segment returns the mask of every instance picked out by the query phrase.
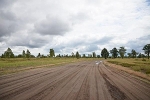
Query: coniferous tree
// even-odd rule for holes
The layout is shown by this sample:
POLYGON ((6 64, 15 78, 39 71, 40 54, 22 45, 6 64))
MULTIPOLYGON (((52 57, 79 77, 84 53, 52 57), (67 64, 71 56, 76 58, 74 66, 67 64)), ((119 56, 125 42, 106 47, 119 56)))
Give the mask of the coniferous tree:
POLYGON ((41 58, 41 54, 39 52, 37 56, 39 58, 41 58))
POLYGON ((23 49, 22 55, 25 59, 26 55, 26 54, 24 50, 23 49))
POLYGON ((79 59, 80 55, 78 51, 76 53, 76 58, 79 59))
POLYGON ((85 58, 86 58, 86 55, 84 53, 82 57, 85 58))
POLYGON ((94 51, 92 54, 94 59, 95 57, 96 59, 96 53, 94 51))

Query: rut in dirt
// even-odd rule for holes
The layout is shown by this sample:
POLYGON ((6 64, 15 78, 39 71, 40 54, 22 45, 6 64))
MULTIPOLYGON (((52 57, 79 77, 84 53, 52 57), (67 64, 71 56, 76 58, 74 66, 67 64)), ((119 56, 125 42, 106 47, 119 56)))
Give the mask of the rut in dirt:
POLYGON ((87 62, 83 62, 75 63, 57 67, 49 68, 40 68, 31 70, 24 72, 0 77, 0 100, 138 100, 136 99, 145 100, 150 100, 150 84, 148 84, 128 74, 121 71, 108 66, 106 66, 101 62, 103 61, 91 61, 87 62))

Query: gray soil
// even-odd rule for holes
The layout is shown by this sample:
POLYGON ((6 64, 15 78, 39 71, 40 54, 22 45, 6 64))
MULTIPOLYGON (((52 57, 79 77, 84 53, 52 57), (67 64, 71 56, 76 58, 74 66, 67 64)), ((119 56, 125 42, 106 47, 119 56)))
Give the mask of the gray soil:
POLYGON ((150 84, 148 84, 142 81, 123 71, 118 70, 112 67, 106 66, 101 62, 90 61, 88 62, 83 62, 71 64, 66 65, 57 67, 49 68, 42 68, 34 69, 24 72, 20 72, 20 73, 2 76, 0 78, 0 100, 150 100, 150 84))

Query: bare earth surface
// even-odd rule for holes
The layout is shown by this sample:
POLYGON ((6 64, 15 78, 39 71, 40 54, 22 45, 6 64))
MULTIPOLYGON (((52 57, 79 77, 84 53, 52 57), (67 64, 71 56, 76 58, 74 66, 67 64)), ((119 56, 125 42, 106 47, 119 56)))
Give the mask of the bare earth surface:
POLYGON ((150 100, 150 84, 145 83, 142 81, 123 71, 118 70, 114 68, 106 66, 101 62, 91 61, 87 62, 82 62, 78 63, 70 64, 64 66, 49 68, 41 68, 30 70, 28 71, 15 74, 3 76, 0 77, 0 100, 150 100))

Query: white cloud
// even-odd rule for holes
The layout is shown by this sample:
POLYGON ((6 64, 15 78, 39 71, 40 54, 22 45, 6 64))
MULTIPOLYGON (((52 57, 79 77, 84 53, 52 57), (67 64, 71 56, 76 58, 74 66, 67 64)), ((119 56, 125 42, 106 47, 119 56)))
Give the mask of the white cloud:
POLYGON ((29 49, 32 53, 36 55, 40 52, 43 54, 48 54, 50 48, 54 48, 57 53, 64 54, 78 51, 82 53, 89 53, 95 51, 100 54, 100 50, 105 47, 110 50, 114 47, 126 46, 130 51, 131 47, 139 52, 142 52, 141 47, 146 44, 150 43, 149 39, 144 37, 149 37, 150 31, 150 22, 149 24, 150 16, 150 5, 148 1, 144 0, 109 0, 48 0, 32 0, 28 1, 24 0, 1 0, 0 7, 0 47, 1 49, 0 54, 2 54, 8 47, 12 48, 17 55, 21 49, 29 49))

